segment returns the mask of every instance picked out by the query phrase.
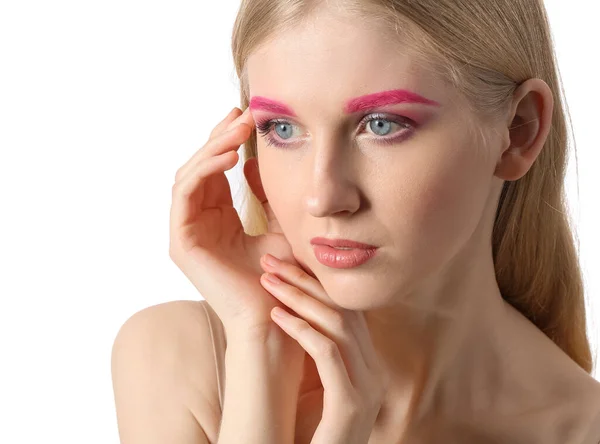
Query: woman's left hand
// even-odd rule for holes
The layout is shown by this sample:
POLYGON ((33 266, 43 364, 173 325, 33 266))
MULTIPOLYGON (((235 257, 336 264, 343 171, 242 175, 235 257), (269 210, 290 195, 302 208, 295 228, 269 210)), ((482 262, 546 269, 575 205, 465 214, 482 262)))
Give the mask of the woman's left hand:
POLYGON ((380 409, 387 384, 387 380, 381 368, 379 358, 374 348, 363 312, 336 309, 319 282, 299 267, 275 258, 276 266, 267 265, 263 257, 262 266, 268 273, 261 275, 261 283, 267 291, 300 317, 295 316, 277 307, 271 312, 272 318, 286 333, 296 340, 314 360, 323 388, 323 411, 321 419, 310 444, 367 444, 380 409), (280 283, 271 283, 267 278, 267 274, 279 277, 280 283), (284 312, 282 318, 275 317, 278 311, 284 312))

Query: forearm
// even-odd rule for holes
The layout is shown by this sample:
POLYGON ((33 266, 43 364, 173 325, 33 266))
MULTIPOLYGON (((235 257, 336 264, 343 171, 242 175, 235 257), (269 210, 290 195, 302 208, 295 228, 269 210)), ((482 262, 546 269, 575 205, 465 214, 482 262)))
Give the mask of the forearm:
POLYGON ((235 336, 229 334, 225 361, 226 369, 226 378, 223 413, 219 434, 218 444, 293 444, 299 386, 303 368, 304 352, 294 340, 282 333, 264 341, 249 341, 244 339, 236 340, 235 336))

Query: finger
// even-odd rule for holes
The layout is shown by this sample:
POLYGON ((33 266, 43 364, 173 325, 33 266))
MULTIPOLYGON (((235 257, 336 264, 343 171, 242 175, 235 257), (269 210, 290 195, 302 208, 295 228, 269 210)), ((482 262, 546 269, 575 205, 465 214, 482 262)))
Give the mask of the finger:
POLYGON ((238 119, 243 113, 238 107, 234 107, 230 112, 219 124, 214 127, 209 136, 209 140, 221 134, 226 131, 227 126, 231 123, 238 119))
MULTIPOLYGON (((298 267, 268 254, 264 257, 271 260, 273 265, 269 264, 261 257, 261 264, 266 271, 276 274, 279 278, 292 285, 302 291, 308 298, 303 298, 299 301, 288 301, 291 303, 295 302, 301 304, 309 304, 312 297, 337 312, 338 308, 336 304, 332 301, 326 293, 320 282, 298 267)), ((346 320, 358 345, 367 368, 372 369, 379 369, 379 358, 375 351, 370 333, 362 312, 356 312, 348 310, 345 312, 346 320)), ((307 312, 310 308, 305 309, 302 313, 293 306, 283 302, 293 310, 304 318, 310 316, 307 312)), ((312 308, 312 310, 317 310, 317 308, 312 308)))
POLYGON ((198 193, 198 196, 194 196, 195 201, 193 206, 189 202, 193 194, 200 189, 208 177, 218 172, 222 172, 229 169, 233 168, 239 159, 237 151, 224 153, 206 160, 197 165, 196 169, 192 171, 185 177, 175 184, 172 189, 171 224, 171 238, 175 239, 176 232, 189 223, 193 218, 197 217, 197 208, 201 208, 204 197, 203 193, 198 193))
POLYGON ((199 150, 181 167, 177 170, 175 177, 175 181, 179 180, 188 173, 191 168, 197 163, 202 160, 220 153, 219 149, 221 146, 219 142, 227 134, 241 123, 247 124, 251 130, 255 126, 251 113, 247 110, 238 116, 240 109, 236 108, 213 130, 207 143, 199 150))
POLYGON ((357 338, 367 366, 371 370, 381 370, 381 359, 375 348, 370 331, 363 312, 361 311, 355 311, 354 313, 356 320, 356 326, 357 338))
MULTIPOLYGON (((225 132, 225 128, 231 123, 235 121, 241 114, 241 110, 235 106, 230 112, 212 131, 209 137, 209 141, 210 141, 225 132)), ((195 154, 183 165, 177 170, 175 177, 176 182, 183 176, 188 172, 192 165, 196 164, 198 160, 202 157, 206 149, 206 143, 201 149, 197 150, 195 154)))
POLYGON ((230 129, 239 123, 245 123, 250 126, 252 127, 256 124, 255 123, 254 119, 249 107, 247 108, 246 108, 242 114, 233 121, 227 125, 226 124, 225 131, 226 131, 230 129))
POLYGON ((199 164, 210 158, 217 156, 234 149, 239 149, 241 145, 248 137, 248 130, 247 125, 238 125, 211 140, 183 167, 179 169, 176 175, 176 183, 180 181, 192 171, 199 164))
POLYGON ((275 307, 272 312, 272 318, 286 333, 297 341, 301 346, 313 359, 316 365, 326 396, 332 395, 337 400, 336 404, 343 406, 347 405, 352 396, 354 389, 339 348, 336 343, 315 329, 305 320, 287 313, 283 308, 275 307))
POLYGON ((316 299, 323 304, 332 309, 336 310, 338 307, 331 300, 318 280, 309 275, 302 269, 290 263, 281 260, 271 254, 265 254, 261 259, 261 264, 266 271, 275 274, 285 282, 292 285, 311 297, 316 299))
POLYGON ((275 276, 268 273, 261 275, 261 283, 268 292, 296 313, 303 320, 339 345, 341 353, 348 364, 348 372, 352 381, 356 384, 358 388, 362 388, 368 372, 363 356, 351 327, 345 319, 342 313, 323 304, 314 298, 310 297, 298 288, 283 281, 274 283, 267 278, 275 276))

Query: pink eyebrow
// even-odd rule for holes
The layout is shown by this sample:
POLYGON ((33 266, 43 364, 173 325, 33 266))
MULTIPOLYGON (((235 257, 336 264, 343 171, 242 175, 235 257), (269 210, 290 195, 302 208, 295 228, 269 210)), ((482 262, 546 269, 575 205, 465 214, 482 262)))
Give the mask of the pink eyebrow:
POLYGON ((406 90, 400 89, 396 89, 362 96, 349 100, 346 104, 344 109, 345 113, 349 114, 372 108, 395 104, 406 103, 412 103, 439 106, 439 103, 435 101, 427 99, 419 94, 406 90))
POLYGON ((253 110, 260 110, 269 111, 277 114, 288 115, 286 116, 296 117, 296 114, 290 107, 283 103, 275 100, 264 97, 258 96, 254 96, 250 101, 249 108, 253 110))
MULTIPOLYGON (((398 89, 360 96, 352 99, 347 102, 344 107, 344 113, 350 114, 372 108, 395 104, 406 103, 412 103, 439 106, 438 102, 426 98, 416 93, 406 90, 398 89)), ((274 113, 296 117, 296 113, 287 105, 281 102, 261 96, 254 96, 250 101, 249 107, 253 110, 262 110, 269 111, 274 113)))

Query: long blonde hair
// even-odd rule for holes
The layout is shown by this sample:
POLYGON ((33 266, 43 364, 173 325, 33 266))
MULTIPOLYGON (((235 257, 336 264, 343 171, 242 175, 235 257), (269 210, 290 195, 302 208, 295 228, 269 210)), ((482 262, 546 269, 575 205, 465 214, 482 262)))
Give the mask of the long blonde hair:
MULTIPOLYGON (((591 348, 587 335, 583 279, 575 243, 574 226, 568 215, 564 183, 568 154, 566 107, 546 11, 542 0, 341 0, 336 2, 344 12, 359 14, 361 18, 389 26, 402 38, 402 50, 409 48, 416 54, 431 62, 443 80, 463 94, 474 116, 481 124, 477 130, 486 140, 486 119, 504 118, 514 90, 528 78, 540 78, 548 84, 555 96, 551 129, 543 149, 527 174, 518 180, 504 182, 493 228, 492 241, 496 277, 503 298, 530 320, 582 368, 590 374, 593 368, 591 348)), ((308 19, 324 2, 313 0, 242 0, 232 33, 232 52, 240 86, 241 109, 245 109, 250 101, 245 62, 250 54, 268 40, 308 19)), ((267 231, 266 214, 244 180, 243 192, 243 221, 246 232, 253 236, 267 231)), ((257 156, 255 131, 243 147, 243 160, 257 156)))

